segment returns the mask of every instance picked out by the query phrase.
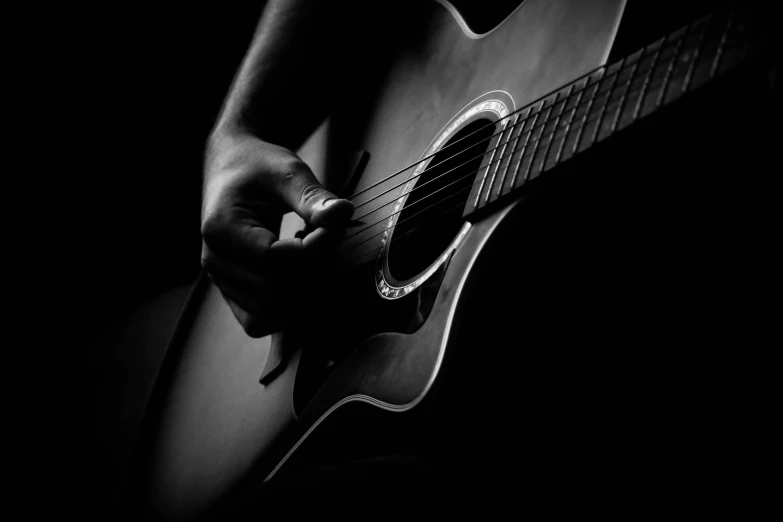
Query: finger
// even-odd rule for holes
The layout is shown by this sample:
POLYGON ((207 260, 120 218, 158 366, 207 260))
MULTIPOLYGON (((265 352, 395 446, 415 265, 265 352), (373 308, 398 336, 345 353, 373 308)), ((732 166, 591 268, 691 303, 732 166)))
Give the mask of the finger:
POLYGON ((202 226, 202 235, 204 242, 204 249, 202 253, 202 263, 209 263, 216 256, 225 259, 229 259, 238 264, 252 270, 263 270, 269 262, 268 255, 271 246, 277 239, 276 234, 259 224, 251 210, 237 208, 228 208, 215 213, 209 216, 202 226))
POLYGON ((354 210, 354 206, 352 202, 348 200, 338 198, 333 194, 320 187, 311 187, 306 190, 307 195, 305 196, 309 204, 310 218, 304 220, 309 224, 313 226, 334 225, 338 225, 347 221, 352 217, 354 210))
POLYGON ((338 224, 351 218, 354 208, 353 203, 348 200, 339 198, 334 194, 327 190, 320 184, 311 170, 303 161, 295 156, 290 156, 284 161, 278 162, 276 175, 268 176, 261 176, 259 179, 266 189, 271 191, 309 224, 316 226, 328 223, 338 224))

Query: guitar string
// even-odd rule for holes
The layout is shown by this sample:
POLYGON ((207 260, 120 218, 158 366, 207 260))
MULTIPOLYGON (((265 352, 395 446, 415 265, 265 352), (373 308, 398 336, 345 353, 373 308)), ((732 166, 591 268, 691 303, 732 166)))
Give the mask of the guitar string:
MULTIPOLYGON (((347 253, 365 243, 373 238, 378 236, 402 224, 430 209, 440 204, 444 201, 460 193, 472 188, 482 180, 478 180, 478 179, 469 186, 459 190, 444 198, 435 202, 412 215, 395 223, 394 225, 387 227, 355 244, 348 247, 341 252, 347 253)), ((361 231, 343 239, 342 242, 343 243, 376 225, 385 221, 395 215, 400 213, 407 208, 409 208, 414 205, 412 204, 401 209, 386 216, 382 219, 366 227, 361 231)), ((531 164, 534 160, 535 151, 531 151, 529 155, 524 150, 520 156, 519 163, 523 163, 529 157, 531 164)), ((475 175, 489 166, 483 167, 477 171, 471 172, 453 181, 452 184, 456 183, 462 180, 475 175)), ((516 150, 492 162, 502 162, 504 158, 512 157, 517 154, 516 150)), ((423 223, 410 231, 403 235, 405 235, 427 225, 429 223, 423 223)), ((552 137, 552 141, 557 130, 537 139, 543 139, 550 136, 552 137)), ((520 188, 524 186, 532 180, 527 180, 515 188, 520 188)), ((589 119, 583 124, 586 125, 593 120, 589 119)), ((456 206, 464 206, 465 202, 461 202, 456 206)), ((563 138, 565 142, 567 138, 564 134, 563 138)), ((427 196, 418 201, 423 201, 427 196)), ((390 242, 390 243, 394 241, 394 237, 390 242)), ((410 191, 407 195, 414 191, 410 191)), ((540 173, 545 170, 541 170, 540 173)), ((434 220, 437 218, 431 218, 434 220)))
MULTIPOLYGON (((456 195, 472 188, 482 180, 477 179, 469 186, 463 188, 437 201, 418 211, 414 214, 403 219, 388 227, 383 228, 382 230, 343 250, 342 253, 347 253, 374 238, 406 222, 428 210, 440 204, 444 201, 456 195)), ((343 243, 378 224, 388 220, 391 217, 402 212, 404 210, 409 208, 437 192, 436 191, 416 202, 390 214, 370 225, 358 232, 341 240, 342 244, 343 243)), ((450 186, 460 181, 475 175, 491 165, 490 164, 476 171, 468 173, 453 181, 450 186)), ((531 163, 533 161, 534 151, 528 155, 523 151, 518 163, 524 162, 526 158, 530 158, 531 163)), ((517 154, 517 150, 512 152, 492 162, 492 163, 501 162, 506 158, 512 157, 517 154)), ((402 235, 404 236, 430 223, 423 223, 402 235)), ((516 188, 521 188, 533 180, 527 180, 516 188)), ((457 206, 464 206, 466 202, 460 202, 457 206)), ((554 132, 546 135, 547 136, 553 136, 554 132)), ((439 191, 449 187, 447 186, 439 189, 439 191)), ((415 191, 412 191, 404 195, 406 196, 415 191)), ((433 221, 439 216, 431 218, 433 221)), ((392 238, 391 243, 396 239, 392 238)), ((542 137, 536 139, 544 139, 542 137)))
MULTIPOLYGON (((491 126, 496 126, 504 120, 508 119, 524 110, 531 108, 542 100, 545 102, 551 96, 555 95, 560 91, 555 91, 526 106, 519 109, 511 113, 504 117, 486 124, 465 136, 448 144, 439 150, 401 170, 369 186, 346 199, 350 199, 375 187, 401 174, 417 165, 430 159, 450 147, 455 146, 460 142, 491 126)), ((420 173, 355 206, 358 208, 365 205, 380 196, 404 184, 409 180, 424 174, 430 169, 436 167, 442 163, 448 161, 461 153, 462 151, 445 158, 440 162, 434 165, 429 166, 420 173)), ((531 119, 544 110, 542 106, 536 112, 532 111, 524 118, 512 125, 487 137, 486 140, 490 140, 505 133, 509 129, 519 126, 523 127, 531 119)), ((569 97, 557 101, 557 104, 565 100, 566 104, 569 97)), ((528 132, 538 128, 540 125, 529 128, 528 132)), ((590 88, 598 83, 589 84, 590 88)), ((542 123, 545 124, 552 120, 547 120, 542 123)), ((579 81, 585 78, 581 78, 575 81, 579 81)))
MULTIPOLYGON (((426 156, 388 176, 356 192, 344 199, 352 199, 394 177, 399 175, 421 163, 427 161, 440 152, 458 144, 462 141, 483 130, 515 115, 554 95, 566 90, 569 87, 602 71, 606 71, 619 64, 620 60, 611 64, 599 66, 574 79, 564 86, 539 97, 526 105, 493 122, 490 122, 467 135, 446 145, 438 151, 426 156)), ((662 37, 643 47, 630 55, 626 58, 638 53, 643 56, 648 48, 663 42, 669 38, 672 34, 679 32, 682 28, 670 33, 666 36, 662 37)), ((705 20, 710 14, 693 22, 686 27, 697 25, 705 20)), ((571 93, 565 100, 572 96, 576 95, 589 85, 589 80, 583 88, 571 93)), ((629 64, 626 63, 619 67, 616 72, 610 74, 615 74, 623 71, 629 64)), ((520 123, 524 124, 535 113, 529 113, 520 123)), ((682 36, 677 38, 678 41, 682 36)))
MULTIPOLYGON (((543 100, 540 105, 539 110, 534 113, 530 109, 537 102, 534 102, 513 112, 504 118, 489 123, 476 130, 470 134, 452 142, 438 151, 441 152, 452 145, 456 145, 461 141, 486 128, 490 125, 496 125, 505 118, 509 118, 517 113, 527 109, 528 111, 525 118, 520 121, 514 123, 513 128, 520 124, 522 127, 517 137, 517 141, 523 133, 531 135, 534 131, 551 123, 551 118, 547 117, 544 122, 537 126, 533 126, 524 132, 524 126, 529 118, 540 114, 549 98, 555 95, 554 102, 550 104, 548 109, 550 116, 554 107, 560 103, 563 103, 563 111, 559 111, 558 114, 564 112, 571 96, 584 93, 588 88, 593 88, 594 92, 589 96, 592 98, 600 95, 605 96, 604 103, 605 109, 609 109, 613 101, 612 98, 614 93, 612 88, 607 89, 605 92, 601 92, 601 88, 608 76, 621 75, 631 63, 636 68, 643 59, 647 49, 660 43, 662 47, 666 47, 664 43, 670 35, 659 39, 638 51, 639 55, 636 60, 632 62, 626 59, 609 65, 599 67, 587 73, 573 81, 568 85, 554 92, 539 98, 539 101, 543 100), (572 89, 570 93, 561 100, 558 99, 560 93, 571 86, 576 85, 580 80, 585 80, 583 85, 576 92, 572 89), (590 83, 591 75, 597 72, 605 73, 599 76, 593 83, 590 83), (605 74, 614 67, 617 69, 611 73, 605 74)), ((384 228, 384 230, 345 250, 347 252, 352 249, 359 246, 368 240, 389 230, 404 222, 441 203, 450 197, 455 196, 453 194, 419 211, 415 214, 389 227, 384 228)), ((557 133, 560 129, 558 126, 553 126, 552 131, 545 134, 542 128, 538 137, 532 140, 537 143, 545 138, 549 138, 549 143, 553 142, 556 137, 557 133)), ((372 224, 344 239, 342 243, 358 235, 379 223, 385 221, 390 217, 400 212, 400 210, 372 224)), ((650 67, 646 72, 651 82, 665 80, 665 78, 655 78, 656 67, 652 62, 650 67)), ((409 195, 417 189, 423 188, 426 183, 421 186, 417 187, 405 194, 365 214, 364 216, 376 211, 385 206, 401 198, 409 195)), ((450 183, 447 187, 469 176, 475 175, 483 170, 488 169, 493 164, 492 163, 481 168, 477 171, 468 174, 450 183)), ((433 181, 451 172, 457 168, 492 151, 488 151, 466 162, 429 181, 433 181)), ((384 179, 375 184, 375 186, 407 170, 412 167, 409 166, 395 174, 384 179)), ((589 117, 584 119, 580 127, 583 129, 592 123, 589 117)), ((490 140, 495 136, 503 134, 510 128, 506 127, 499 132, 486 139, 490 140)), ((435 165, 436 166, 456 157, 460 153, 466 152, 461 150, 460 152, 442 161, 435 165)), ((578 112, 581 108, 578 101, 570 110, 578 112)), ((498 159, 498 162, 509 156, 513 157, 517 151, 515 150, 508 155, 504 155, 498 159)), ((524 148, 519 160, 520 165, 526 160, 524 148)), ((541 171, 545 170, 545 166, 547 162, 546 156, 541 163, 541 171)), ((562 139, 564 143, 569 139, 567 133, 563 133, 562 139)), ((416 163, 414 165, 433 157, 435 154, 423 158, 416 163)), ((625 90, 625 95, 635 91, 632 87, 625 90)), ((423 172, 411 177, 404 182, 406 183, 412 179, 423 174, 423 172)), ((534 153, 531 153, 530 160, 531 165, 535 160, 534 153)), ((383 193, 387 193, 402 185, 400 184, 383 193)), ((622 103, 624 96, 617 101, 619 107, 622 103)), ((359 194, 373 187, 371 186, 355 194, 359 194)), ((701 20, 701 19, 691 24, 696 26, 701 20)), ((681 37, 674 40, 679 45, 681 37)), ((509 142, 513 135, 513 130, 509 135, 509 142)), ((492 149, 493 150, 507 143, 503 143, 492 149)), ((575 143, 575 149, 578 148, 579 143, 575 143)), ((589 116, 589 111, 586 111, 584 115, 589 116)), ((456 193, 464 192, 467 188, 456 193)), ((658 53, 664 49, 657 49, 658 53)), ((405 207, 409 209, 412 204, 405 207)), ((617 107, 611 109, 616 111, 617 107)), ((645 89, 642 89, 638 92, 642 92, 645 89)), ((669 45, 673 45, 670 40, 669 45)), ((441 189, 435 192, 443 191, 441 189)), ((471 186, 475 185, 476 181, 471 186)), ((381 195, 380 193, 376 198, 381 195)))
MULTIPOLYGON (((473 176, 496 164, 500 163, 507 158, 512 158, 521 151, 513 150, 510 153, 503 155, 477 170, 466 174, 458 178, 448 185, 419 200, 368 225, 364 228, 355 232, 342 240, 345 241, 360 234, 378 224, 410 207, 432 195, 468 177, 473 176)), ((416 187, 412 190, 354 219, 357 220, 367 216, 419 190, 424 189, 426 185, 437 180, 474 161, 479 158, 488 154, 501 147, 500 143, 497 147, 492 148, 481 154, 477 155, 444 173, 416 187)), ((528 141, 527 145, 533 145, 548 138, 548 143, 552 143, 556 138, 556 134, 565 127, 556 125, 549 133, 539 133, 538 137, 533 137, 528 141)), ((527 158, 532 158, 536 153, 536 149, 522 149, 517 165, 523 164, 527 158)), ((576 129, 587 127, 593 123, 597 118, 596 114, 571 128, 576 129)), ((536 130, 554 121, 554 118, 543 124, 521 132, 517 137, 517 139, 523 134, 531 134, 536 130)), ((614 111, 617 107, 610 108, 613 103, 618 104, 622 99, 617 100, 605 99, 607 110, 614 111)), ((564 143, 569 140, 567 136, 564 132, 562 139, 564 143)), ((415 178, 415 176, 396 186, 396 188, 415 178)), ((547 158, 543 157, 542 166, 546 163, 547 158)), ((532 165, 533 159, 531 159, 528 166, 532 165)), ((602 94, 606 95, 610 92, 606 91, 602 94)), ((541 168, 537 172, 541 172, 545 169, 541 168)), ((378 196, 388 193, 391 189, 378 196)), ((578 110, 577 106, 570 108, 578 110)), ((611 98, 610 93, 606 98, 611 98)), ((457 155, 450 157, 454 159, 457 155)), ((512 141, 510 137, 508 141, 512 141)), ((473 185, 479 181, 478 179, 473 185)), ((502 190, 501 186, 498 190, 502 190)))
MULTIPOLYGON (((405 209, 409 209, 440 192, 441 192, 458 183, 470 177, 475 176, 476 173, 489 167, 495 162, 493 162, 475 172, 469 172, 454 180, 450 183, 424 196, 420 199, 411 203, 405 205, 405 209)), ((363 229, 343 239, 346 241, 352 237, 356 236, 391 217, 403 211, 404 209, 400 209, 368 225, 363 229)), ((404 195, 382 206, 385 206, 414 192, 415 189, 404 195)), ((512 155, 507 155, 497 161, 499 161, 512 155)), ((477 181, 471 184, 471 187, 477 183, 477 181)))
MULTIPOLYGON (((469 186, 459 190, 448 196, 420 210, 414 214, 403 219, 397 222, 393 225, 382 229, 381 231, 374 234, 353 245, 346 248, 343 252, 347 252, 362 245, 371 239, 378 236, 399 225, 408 221, 418 215, 440 204, 444 201, 460 193, 472 188, 475 184, 475 182, 469 186)), ((345 238, 342 242, 344 243, 349 238, 345 238)), ((384 218, 381 222, 385 221, 389 218, 384 218)), ((464 202, 460 202, 460 205, 464 205, 464 202)), ((355 235, 350 237, 356 237, 355 235)))
MULTIPOLYGON (((495 121, 490 122, 455 141, 451 142, 437 151, 420 159, 413 163, 358 191, 344 199, 352 199, 361 194, 379 185, 432 158, 439 153, 449 148, 456 146, 462 141, 487 128, 496 125, 506 119, 508 119, 524 110, 529 108, 566 89, 571 85, 583 80, 603 70, 607 70, 616 65, 616 62, 608 65, 603 65, 595 68, 574 79, 564 86, 556 90, 543 95, 524 106, 495 121)), ((532 113, 525 116, 527 117, 517 124, 524 124, 537 113, 532 113)), ((492 137, 499 135, 501 133, 496 133, 492 137)), ((574 95, 578 93, 578 91, 571 94, 574 95)))
MULTIPOLYGON (((418 177, 440 165, 448 161, 456 158, 461 154, 470 149, 466 149, 456 154, 443 161, 426 169, 419 174, 410 177, 368 200, 364 203, 354 208, 358 208, 406 184, 410 181, 418 177)), ((497 146, 487 150, 484 152, 472 157, 459 165, 454 167, 448 171, 420 185, 422 187, 431 181, 435 181, 441 177, 448 174, 457 169, 458 169, 495 150, 501 146, 499 143, 497 146)), ((352 219, 357 220, 367 216, 389 204, 390 203, 386 203, 352 219)), ((470 147, 471 148, 480 146, 481 142, 470 147)), ((483 141, 491 141, 491 136, 483 141)), ((492 135, 497 136, 498 134, 492 135)))
MULTIPOLYGON (((400 213, 404 210, 410 208, 424 200, 467 178, 471 177, 497 163, 502 162, 505 158, 509 158, 515 156, 518 151, 514 151, 495 160, 476 171, 472 171, 454 180, 447 185, 423 197, 419 200, 407 205, 400 209, 368 225, 364 228, 343 239, 345 241, 360 234, 376 225, 385 221, 389 218, 400 213)), ((420 188, 418 186, 409 192, 381 206, 377 210, 411 194, 420 188)), ((470 188, 476 185, 481 180, 477 180, 471 184, 470 188)), ((436 178, 429 181, 434 181, 440 178, 436 178)), ((519 161, 523 161, 522 156, 519 161)), ((428 182, 421 185, 426 185, 428 182)), ((471 163, 469 161, 465 163, 471 163)))
MULTIPOLYGON (((370 202, 406 184, 410 181, 417 178, 444 163, 455 158, 469 149, 465 149, 441 161, 434 165, 428 167, 418 174, 412 176, 376 195, 355 207, 355 209, 365 205, 370 202)), ((522 134, 532 135, 534 131, 538 130, 554 121, 555 118, 547 118, 542 123, 536 123, 528 129, 524 131, 524 125, 527 120, 508 126, 503 130, 487 137, 484 141, 490 141, 495 137, 503 135, 511 128, 522 125, 522 129, 515 139, 519 139, 522 134)), ((471 162, 502 147, 512 141, 513 130, 507 141, 503 142, 499 140, 496 146, 467 160, 461 164, 438 176, 427 182, 434 181, 471 162)), ((357 220, 370 214, 391 203, 391 201, 352 219, 357 220)), ((567 103, 568 97, 564 97, 546 108, 547 110, 561 103, 567 103)), ((578 111, 580 108, 587 107, 587 103, 582 105, 575 105, 569 109, 578 111)), ((538 115, 546 109, 539 107, 539 110, 534 113, 531 112, 530 116, 534 116, 538 115)), ((540 138, 533 138, 528 144, 534 143, 540 138)), ((588 87, 593 87, 600 82, 595 82, 588 87)), ((479 144, 471 145, 470 149, 479 145, 479 144)), ((498 120, 492 123, 495 124, 503 120, 498 120)), ((605 95, 609 90, 600 93, 605 95)), ((548 134, 541 136, 541 138, 549 136, 548 134)), ((590 96, 599 95, 597 92, 590 96)), ((476 172, 479 172, 485 168, 483 168, 476 172)), ((409 194, 409 192, 400 197, 409 194)), ((427 183, 423 183, 422 187, 427 183)), ((589 88, 585 87, 582 90, 589 88)))
MULTIPOLYGON (((615 94, 614 88, 610 87, 602 91, 603 85, 609 85, 604 82, 611 77, 615 77, 622 74, 634 65, 647 58, 643 52, 637 51, 640 55, 632 62, 622 63, 623 59, 608 66, 603 66, 608 70, 615 66, 619 66, 616 70, 602 76, 594 78, 588 78, 583 86, 560 99, 556 96, 566 90, 577 82, 584 80, 586 75, 557 91, 548 95, 543 97, 544 103, 535 111, 530 110, 526 117, 486 138, 485 140, 491 140, 506 133, 510 129, 522 125, 522 129, 515 139, 518 139, 523 134, 529 135, 554 121, 556 117, 552 115, 553 110, 555 106, 563 104, 564 110, 571 98, 583 93, 589 89, 594 89, 594 93, 589 96, 592 98, 610 93, 610 99, 604 101, 610 105, 612 102, 611 96, 615 94), (546 110, 548 116, 540 123, 535 122, 535 117, 539 115, 546 110), (531 118, 535 123, 528 129, 524 131, 524 126, 531 118), (548 106, 544 106, 551 96, 555 96, 553 102, 548 106), (590 79, 595 79, 594 83, 590 83, 590 79)), ((429 171, 445 162, 455 158, 465 151, 460 151, 448 157, 434 165, 429 166, 421 172, 402 181, 365 201, 354 208, 359 208, 407 183, 411 180, 421 176, 429 171)), ((511 113, 505 117, 492 122, 482 127, 433 154, 416 163, 419 163, 438 154, 448 147, 461 141, 486 128, 491 125, 495 125, 523 110, 531 109, 536 102, 511 113)), ((503 146, 512 140, 513 130, 507 141, 503 143, 499 140, 497 145, 484 153, 470 159, 466 163, 486 154, 490 153, 503 146)), ((406 168, 392 175, 387 177, 359 192, 357 194, 364 192, 402 173, 412 167, 406 167, 406 168)), ((567 110, 579 111, 582 107, 589 107, 588 102, 579 102, 567 110)), ((387 203, 352 219, 357 220, 379 209, 388 204, 387 203)), ((661 38, 649 46, 656 45, 659 41, 663 41, 666 38, 661 38)), ((629 93, 640 92, 630 88, 629 93)), ((533 138, 530 144, 536 143, 537 139, 533 138)), ((599 68, 595 70, 600 72, 604 68, 599 68)), ((651 66, 650 71, 655 67, 651 66)), ((607 105, 607 109, 612 108, 607 105)), ((432 181, 439 178, 435 177, 432 181)), ((652 81, 657 80, 653 78, 652 81)))
MULTIPOLYGON (((401 174, 419 164, 432 158, 436 155, 491 126, 517 115, 523 111, 529 110, 523 119, 514 123, 511 128, 521 124, 523 128, 529 119, 539 115, 544 109, 545 102, 554 96, 555 102, 549 106, 549 114, 541 126, 548 124, 551 120, 551 109, 556 105, 562 102, 565 107, 573 96, 581 95, 589 88, 598 85, 596 89, 600 90, 608 76, 620 75, 632 65, 636 67, 644 59, 647 49, 660 44, 659 53, 664 47, 681 44, 689 30, 701 24, 705 25, 704 32, 713 13, 709 13, 686 26, 670 33, 645 46, 621 60, 608 65, 600 66, 582 75, 561 88, 547 94, 495 121, 490 122, 467 135, 448 144, 439 150, 351 195, 346 199, 351 199, 401 174), (578 89, 574 89, 560 101, 557 97, 564 91, 575 86, 584 79, 584 85, 578 89), (530 110, 540 101, 541 106, 537 112, 530 110), (672 41, 671 36, 684 30, 685 31, 672 41), (638 54, 637 58, 631 62, 627 59, 638 54), (594 82, 589 82, 595 75, 599 75, 594 82), (617 67, 614 72, 606 73, 614 67, 617 67)), ((356 206, 356 208, 362 206, 409 181, 459 154, 459 152, 435 165, 430 166, 422 172, 356 206)), ((511 127, 507 127, 487 138, 491 139, 503 133, 511 127)), ((655 66, 652 62, 649 70, 654 70, 655 66)), ((579 109, 579 101, 573 108, 579 109)), ((725 32, 729 27, 723 27, 725 32)), ((606 92, 612 92, 611 88, 606 92)))
MULTIPOLYGON (((364 263, 363 258, 367 258, 369 259, 377 255, 377 252, 383 245, 373 248, 369 251, 353 259, 349 259, 348 262, 360 264, 364 263)), ((426 223, 417 226, 399 236, 394 237, 388 242, 390 243, 397 242, 426 225, 426 223)), ((460 202, 455 205, 433 217, 433 221, 463 206, 464 202, 460 202)), ((352 247, 338 253, 345 256, 355 248, 352 247)), ((386 230, 390 230, 401 224, 406 220, 403 221, 392 226, 386 230)), ((369 238, 361 243, 363 243, 372 238, 369 238)))
MULTIPOLYGON (((429 197, 467 178, 472 177, 495 164, 500 163, 507 158, 512 158, 517 155, 519 151, 514 151, 501 157, 486 166, 481 168, 477 171, 470 172, 456 179, 446 186, 409 205, 405 205, 402 209, 395 211, 368 225, 364 228, 343 239, 342 242, 344 243, 377 225, 386 221, 393 216, 400 213, 405 210, 410 208, 429 197)), ((536 151, 531 148, 521 154, 517 164, 520 165, 527 163, 529 167, 534 161, 536 151)), ((557 139, 555 136, 560 129, 555 129, 551 132, 534 139, 528 144, 549 138, 548 144, 557 139)), ((442 201, 454 196, 452 194, 428 206, 402 221, 403 222, 437 205, 442 201)), ((375 234, 354 245, 347 250, 354 248, 394 227, 398 224, 388 227, 375 234)), ((584 123, 580 123, 579 128, 591 126, 598 118, 597 116, 587 119, 584 123)), ((482 180, 478 179, 469 186, 455 193, 458 193, 473 187, 482 180)), ((415 189, 390 202, 390 203, 409 195, 417 190, 415 189)), ((524 186, 529 180, 525 179, 518 187, 510 187, 512 190, 524 186)), ((564 143, 570 139, 564 134, 561 138, 564 143)), ((537 171, 539 174, 548 169, 545 168, 537 171)), ((546 158, 543 158, 542 165, 546 163, 546 158)))
MULTIPOLYGON (((346 249, 341 253, 345 254, 354 249, 360 246, 368 241, 374 237, 376 237, 391 229, 396 227, 396 226, 408 221, 412 218, 437 205, 459 193, 473 187, 478 181, 477 179, 470 187, 466 187, 439 201, 419 211, 415 214, 406 218, 406 219, 400 221, 389 227, 384 228, 381 232, 377 233, 354 245, 346 249)), ((615 110, 619 108, 622 104, 629 92, 633 93, 634 91, 629 84, 629 89, 624 89, 623 95, 616 102, 618 106, 610 110, 615 110)), ((343 242, 357 235, 363 231, 368 229, 377 224, 387 220, 390 217, 402 211, 400 210, 387 216, 362 230, 360 232, 346 238, 343 242)), ((555 139, 556 133, 560 130, 558 127, 554 127, 550 133, 546 134, 546 136, 542 134, 538 139, 544 140, 544 137, 549 137, 549 143, 552 143, 555 139)), ((456 180, 448 185, 447 187, 469 176, 472 176, 490 167, 488 165, 481 168, 477 171, 467 174, 456 180)), ((401 239, 406 236, 418 229, 430 223, 424 223, 408 231, 401 236, 392 239, 390 242, 401 239)), ((654 78, 654 70, 651 68, 649 72, 651 75, 651 79, 650 83, 654 83, 660 81, 661 83, 665 83, 665 78, 654 78)), ((607 94, 607 98, 605 101, 607 110, 612 103, 611 99, 612 95, 612 89, 609 89, 605 94, 607 94)), ((502 156, 497 162, 502 162, 504 158, 512 157, 518 152, 513 150, 510 154, 502 156)), ((588 118, 579 126, 583 128, 586 127, 590 124, 591 120, 588 118)), ((539 172, 546 170, 544 167, 547 162, 547 158, 544 158, 541 164, 542 166, 539 172)), ((639 60, 643 59, 644 54, 644 50, 640 53, 638 61, 632 62, 637 66, 639 60)), ((525 160, 525 153, 524 150, 521 156, 520 155, 519 164, 523 163, 525 160)), ((562 139, 564 143, 568 141, 568 137, 566 133, 564 133, 562 139)), ((372 249, 374 250, 363 255, 362 257, 374 254, 377 249, 372 249)), ((406 196, 415 191, 415 189, 399 197, 394 200, 399 199, 402 197, 406 196)), ((456 207, 452 207, 452 209, 447 210, 446 213, 461 205, 464 205, 464 202, 460 202, 456 207)), ((531 153, 530 158, 531 163, 535 161, 534 157, 534 153, 531 153)), ((589 79, 588 82, 585 82, 585 86, 579 91, 584 91, 589 83, 589 79)), ((610 135, 616 127, 613 121, 613 125, 611 126, 610 135)), ((618 74, 622 72, 623 68, 622 67, 615 72, 618 74)), ((575 105, 571 110, 578 110, 578 105, 575 105)), ((559 101, 550 105, 550 108, 559 103, 559 101)), ((662 38, 655 42, 653 45, 659 41, 666 39, 662 38)), ((527 131, 528 133, 532 132, 533 128, 532 128, 527 131)), ((404 207, 409 209, 413 204, 404 207)), ((424 197, 421 201, 427 197, 434 194, 434 193, 424 197)), ((637 92, 641 92, 647 89, 641 89, 637 92)), ((652 89, 654 93, 657 87, 657 86, 652 89)), ((575 147, 578 147, 578 143, 574 143, 575 147)), ((556 161, 550 168, 558 163, 556 161)), ((695 25, 702 20, 698 21, 693 24, 695 25)), ((511 139, 511 135, 509 135, 509 142, 511 139)), ((595 141, 591 140, 591 145, 595 141)), ((444 187, 437 192, 446 188, 444 187)), ((605 75, 602 79, 606 79, 605 75)), ((659 48, 658 51, 662 51, 659 48)), ((596 82, 594 85, 600 82, 596 82)), ((648 89, 650 86, 648 83, 648 89)), ((521 137, 522 132, 520 132, 521 137)), ((517 140, 519 137, 517 135, 517 140)), ((564 109, 565 111, 565 104, 564 109)))
MULTIPOLYGON (((514 130, 509 134, 509 138, 505 141, 499 140, 497 145, 483 153, 473 157, 459 165, 440 175, 424 183, 418 187, 353 219, 358 220, 402 198, 432 182, 448 174, 470 162, 482 156, 493 152, 499 148, 504 147, 512 140, 516 142, 524 134, 531 136, 533 132, 540 129, 538 138, 533 138, 527 145, 536 144, 538 141, 548 137, 554 137, 560 128, 559 126, 554 126, 551 133, 544 135, 542 127, 548 125, 557 118, 551 115, 555 106, 562 104, 563 108, 554 114, 561 114, 568 110, 575 113, 580 111, 584 107, 588 107, 584 114, 589 114, 589 106, 588 102, 580 103, 579 101, 569 109, 566 108, 571 97, 578 95, 581 97, 588 89, 593 89, 593 93, 589 97, 593 102, 596 97, 605 96, 602 113, 607 111, 616 112, 613 119, 616 120, 621 116, 617 106, 621 106, 629 94, 633 94, 638 93, 645 94, 645 87, 649 87, 649 83, 655 83, 659 81, 666 82, 666 77, 658 78, 654 77, 656 66, 656 58, 663 49, 659 47, 651 59, 650 66, 646 72, 647 74, 648 85, 643 85, 638 89, 634 89, 633 84, 633 80, 638 68, 639 64, 649 56, 645 56, 645 52, 648 48, 658 44, 660 41, 662 45, 673 45, 682 43, 679 38, 664 44, 668 36, 655 41, 651 44, 627 57, 628 58, 634 55, 638 54, 633 61, 627 60, 621 60, 607 67, 609 69, 617 64, 618 66, 616 70, 603 76, 595 78, 594 82, 590 83, 591 78, 587 78, 583 85, 577 90, 572 91, 561 99, 555 97, 553 102, 547 107, 548 115, 543 122, 539 124, 535 124, 525 131, 524 126, 530 118, 541 114, 544 110, 543 103, 536 112, 531 111, 531 106, 524 107, 515 112, 519 112, 528 109, 529 111, 525 118, 486 138, 485 141, 504 134, 510 129, 520 125, 523 127, 514 139, 514 130), (630 76, 624 82, 624 88, 618 101, 615 97, 614 81, 608 89, 601 91, 606 80, 613 76, 615 80, 630 68, 630 76), (611 106, 616 103, 615 107, 611 106)), ((366 204, 394 190, 434 168, 452 159, 466 151, 461 151, 453 155, 434 165, 429 167, 420 173, 409 178, 374 196, 356 207, 357 208, 366 204)), ((505 118, 503 118, 491 123, 496 125, 505 118)), ((558 95, 567 88, 564 88, 554 94, 558 95)), ((703 21, 701 19, 692 25, 697 25, 703 21)), ((588 121, 583 121, 583 127, 587 126, 588 121)), ((599 125, 596 125, 594 131, 599 131, 599 125)), ((480 168, 478 172, 490 166, 480 168)), ((616 129, 616 124, 611 127, 616 129)), ((709 21, 709 15, 705 21, 709 21)), ((512 117, 513 113, 506 117, 512 117)), ((360 229, 357 234, 363 232, 360 229)), ((576 85, 573 81, 571 86, 576 85)), ((554 140, 550 139, 549 144, 554 140)), ((706 31, 707 23, 704 28, 706 31)), ((475 147, 475 144, 469 148, 475 147)))

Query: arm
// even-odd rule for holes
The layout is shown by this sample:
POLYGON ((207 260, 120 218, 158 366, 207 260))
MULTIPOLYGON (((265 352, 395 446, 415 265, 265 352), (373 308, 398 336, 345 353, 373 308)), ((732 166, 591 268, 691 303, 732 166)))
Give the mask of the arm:
POLYGON ((349 19, 331 3, 300 0, 269 0, 253 40, 207 144, 202 215, 202 263, 248 334, 256 337, 274 332, 283 326, 292 306, 296 306, 299 282, 308 280, 319 267, 322 252, 339 234, 333 227, 351 216, 354 205, 323 189, 307 165, 291 151, 300 145, 327 113, 331 87, 322 83, 332 59, 339 55, 339 40, 329 36, 337 20, 347 24, 349 19), (296 212, 315 230, 302 239, 279 240, 277 236, 282 215, 291 210, 296 212))

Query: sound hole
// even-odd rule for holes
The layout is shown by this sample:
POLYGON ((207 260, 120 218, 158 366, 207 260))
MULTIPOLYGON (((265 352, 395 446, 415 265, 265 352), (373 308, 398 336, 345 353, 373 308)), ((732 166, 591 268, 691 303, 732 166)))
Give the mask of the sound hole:
POLYGON ((487 119, 479 119, 468 124, 455 134, 432 160, 420 176, 409 195, 399 216, 392 235, 388 261, 390 274, 398 280, 402 281, 415 277, 429 266, 448 247, 463 225, 462 213, 467 200, 491 138, 497 128, 487 119))

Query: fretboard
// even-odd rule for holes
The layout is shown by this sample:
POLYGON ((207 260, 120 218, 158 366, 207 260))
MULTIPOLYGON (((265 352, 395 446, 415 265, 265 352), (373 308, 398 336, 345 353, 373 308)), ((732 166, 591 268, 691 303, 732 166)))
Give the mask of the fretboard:
POLYGON ((746 14, 736 9, 706 16, 664 37, 619 61, 599 68, 546 96, 513 113, 498 123, 498 130, 491 142, 464 213, 467 216, 499 199, 519 190, 529 182, 636 122, 735 68, 748 57, 750 31, 746 14))

